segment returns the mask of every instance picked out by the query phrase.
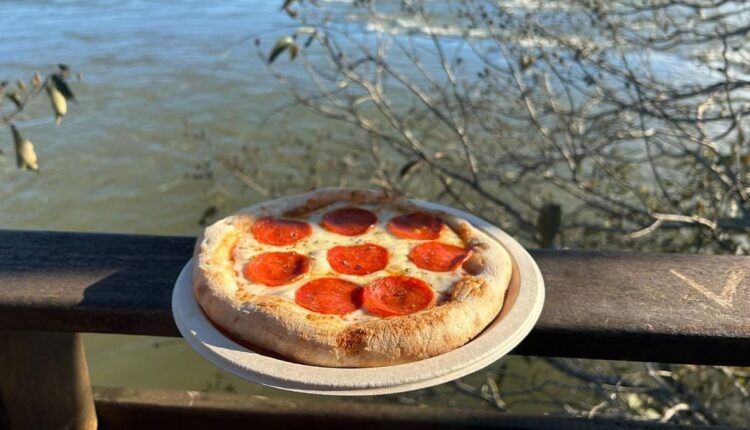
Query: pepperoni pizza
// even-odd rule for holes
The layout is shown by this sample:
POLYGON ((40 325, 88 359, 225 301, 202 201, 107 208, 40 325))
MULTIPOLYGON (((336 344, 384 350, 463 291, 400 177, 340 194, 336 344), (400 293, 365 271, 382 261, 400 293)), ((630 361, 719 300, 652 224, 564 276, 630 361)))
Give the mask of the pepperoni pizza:
POLYGON ((375 367, 415 361, 443 353, 463 345, 482 331, 500 313, 512 268, 509 255, 501 245, 459 217, 439 211, 427 210, 405 199, 386 192, 365 190, 323 189, 306 194, 275 200, 247 208, 206 228, 196 244, 193 280, 195 297, 209 320, 222 331, 240 342, 268 350, 290 360, 308 364, 336 367, 375 367))

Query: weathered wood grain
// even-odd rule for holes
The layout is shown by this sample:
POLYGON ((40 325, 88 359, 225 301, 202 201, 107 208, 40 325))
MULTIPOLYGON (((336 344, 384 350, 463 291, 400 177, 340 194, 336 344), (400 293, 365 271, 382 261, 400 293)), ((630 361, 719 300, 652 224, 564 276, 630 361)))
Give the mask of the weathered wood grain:
MULTIPOLYGON (((543 313, 533 332, 515 352, 523 354, 687 363, 750 365, 750 261, 747 257, 609 252, 531 251, 544 276, 547 293, 543 313)), ((96 332, 176 336, 170 305, 172 287, 180 270, 192 253, 194 238, 46 232, 0 231, 0 329, 96 332)))
POLYGON ((649 422, 636 422, 612 419, 595 419, 542 416, 523 416, 489 411, 447 408, 430 408, 370 403, 340 400, 270 398, 261 396, 150 389, 129 389, 96 387, 95 392, 96 405, 102 428, 111 429, 154 429, 177 428, 184 430, 215 428, 275 428, 308 430, 369 429, 399 430, 404 429, 493 429, 516 430, 602 430, 628 429, 659 430, 728 430, 728 427, 687 426, 649 422))
POLYGON ((533 251, 532 255, 542 270, 547 291, 545 306, 537 327, 516 352, 532 354, 645 361, 706 364, 750 365, 750 258, 739 256, 723 256, 610 252, 533 251))
POLYGON ((83 344, 79 334, 75 333, 30 332, 6 331, 0 330, 0 428, 16 430, 96 430, 97 420, 83 344))

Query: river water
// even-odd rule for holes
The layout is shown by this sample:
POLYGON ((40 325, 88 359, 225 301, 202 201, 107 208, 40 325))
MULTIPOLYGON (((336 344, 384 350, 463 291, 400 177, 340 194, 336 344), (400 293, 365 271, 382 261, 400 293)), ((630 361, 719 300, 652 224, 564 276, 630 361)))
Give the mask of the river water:
MULTIPOLYGON (((17 170, 9 131, 0 128, 0 192, 0 227, 10 229, 89 231, 194 236, 200 229, 198 222, 204 209, 215 202, 216 184, 189 178, 194 166, 214 157, 217 151, 250 142, 257 147, 274 146, 284 131, 277 125, 264 125, 263 119, 290 101, 288 96, 258 58, 250 40, 255 34, 273 40, 295 24, 279 9, 280 1, 197 1, 164 3, 140 0, 105 0, 97 1, 8 1, 0 3, 0 80, 30 79, 34 72, 49 73, 61 62, 84 74, 81 80, 70 83, 80 102, 71 106, 61 126, 55 127, 46 98, 35 100, 16 124, 35 145, 41 166, 41 175, 17 170), (196 129, 212 137, 211 143, 186 136, 196 129)), ((220 371, 203 360, 180 339, 106 335, 84 335, 93 384, 100 385, 234 391, 275 396, 298 396, 246 382, 220 371)), ((536 383, 547 371, 544 363, 511 357, 494 367, 505 366, 510 388, 536 383)), ((386 401, 479 407, 487 404, 458 396, 448 387, 403 397, 390 397, 386 401)), ((264 196, 238 188, 227 190, 232 197, 219 214, 252 204, 264 196)), ((320 126, 301 113, 290 111, 285 119, 287 124, 296 124, 297 133, 320 126)), ((522 406, 514 410, 522 412, 546 410, 544 406, 522 406)), ((469 377, 481 382, 484 372, 469 377)), ((321 152, 334 150, 321 146, 321 152)))
MULTIPOLYGON (((258 119, 285 99, 248 44, 240 44, 242 37, 291 25, 274 2, 179 2, 165 7, 158 2, 136 1, 56 2, 0 2, 0 73, 2 79, 29 78, 35 71, 50 72, 60 61, 83 73, 83 81, 71 83, 80 103, 71 106, 61 127, 52 124, 47 100, 35 100, 28 112, 31 121, 16 121, 23 134, 35 143, 43 174, 38 176, 17 171, 13 156, 0 158, 0 211, 4 228, 126 232, 130 233, 195 234, 198 228, 196 221, 206 205, 200 185, 185 177, 194 164, 208 157, 203 143, 183 137, 186 120, 228 139, 272 142, 272 132, 258 132, 258 119)), ((10 134, 0 137, 0 148, 11 155, 10 134)))

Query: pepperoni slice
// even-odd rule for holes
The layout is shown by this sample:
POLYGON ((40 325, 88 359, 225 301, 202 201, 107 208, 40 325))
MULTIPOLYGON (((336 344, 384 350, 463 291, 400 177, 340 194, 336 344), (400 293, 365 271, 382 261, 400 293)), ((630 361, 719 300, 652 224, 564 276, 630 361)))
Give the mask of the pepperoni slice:
POLYGON ((305 308, 318 313, 343 315, 354 311, 360 307, 362 298, 361 296, 362 290, 357 284, 336 278, 320 278, 307 283, 297 290, 295 294, 295 299, 296 303, 305 308))
POLYGON ((391 233, 400 238, 408 239, 427 240, 433 240, 439 237, 443 227, 443 222, 434 216, 424 212, 416 212, 392 218, 388 224, 388 228, 391 233))
POLYGON ((243 271, 246 278, 253 282, 263 284, 269 286, 278 286, 290 283, 308 271, 310 267, 310 262, 308 257, 292 252, 268 252, 253 256, 245 266, 243 271))
POLYGON ((284 246, 293 244, 300 240, 310 236, 312 233, 312 227, 307 223, 302 221, 278 218, 266 217, 256 221, 251 228, 251 232, 256 239, 261 243, 278 246, 284 246))
POLYGON ((426 308, 432 303, 434 294, 429 285, 420 279, 406 276, 392 276, 375 279, 365 287, 363 293, 363 305, 370 313, 385 317, 411 314, 426 308))
POLYGON ((337 272, 342 274, 363 276, 384 269, 388 263, 389 253, 384 247, 378 245, 368 244, 348 246, 337 246, 330 249, 327 253, 327 259, 332 268, 337 272))
POLYGON ((330 211, 325 214, 322 220, 321 224, 326 230, 347 236, 354 236, 359 235, 365 232, 373 225, 377 222, 377 216, 370 211, 361 208, 353 207, 347 207, 330 211))
POLYGON ((470 251, 460 247, 439 242, 426 242, 413 247, 409 253, 410 260, 417 266, 424 269, 436 272, 444 272, 453 270, 460 266, 463 261, 468 257, 470 251))

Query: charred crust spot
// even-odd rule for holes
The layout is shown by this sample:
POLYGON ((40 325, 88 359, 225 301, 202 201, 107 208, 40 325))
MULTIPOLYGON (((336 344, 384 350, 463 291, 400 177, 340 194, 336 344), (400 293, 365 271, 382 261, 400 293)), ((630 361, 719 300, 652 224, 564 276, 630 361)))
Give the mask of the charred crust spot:
POLYGON ((486 283, 484 282, 474 280, 470 280, 467 291, 469 297, 480 297, 484 295, 484 291, 486 288, 486 283))
POLYGON ((463 222, 459 222, 457 226, 457 233, 460 237, 465 239, 465 238, 469 236, 472 230, 471 226, 467 223, 463 222))
POLYGON ((430 312, 432 313, 427 313, 421 316, 424 322, 424 325, 429 326, 438 326, 444 323, 445 319, 445 316, 443 312, 430 312))
POLYGON ((319 321, 330 321, 332 318, 329 316, 316 314, 312 313, 310 313, 305 316, 307 320, 316 322, 319 321))
POLYGON ((485 270, 485 263, 481 253, 472 252, 468 259, 464 262, 462 266, 465 271, 469 274, 474 276, 479 275, 485 270))
POLYGON ((291 217, 296 217, 301 216, 313 210, 313 209, 308 208, 306 204, 305 206, 292 209, 289 210, 283 213, 284 216, 291 217))
POLYGON ((309 199, 301 205, 290 209, 284 212, 284 216, 294 217, 301 216, 330 204, 334 201, 330 197, 326 195, 319 196, 313 197, 309 199))
POLYGON ((369 199, 367 199, 367 194, 363 192, 359 191, 353 191, 350 196, 351 200, 357 203, 362 203, 369 199))
POLYGON ((465 278, 454 285, 451 292, 451 301, 456 301, 461 302, 471 297, 481 297, 484 293, 486 287, 486 283, 480 279, 476 278, 465 278))
POLYGON ((261 309, 275 310, 279 308, 279 305, 271 301, 261 301, 256 304, 257 307, 261 309))
POLYGON ((380 204, 385 202, 392 198, 392 195, 386 191, 382 191, 375 194, 371 191, 365 190, 354 190, 350 195, 350 199, 354 202, 360 204, 380 204))
POLYGON ((445 214, 441 212, 436 212, 435 215, 439 217, 446 225, 458 235, 460 239, 468 245, 473 245, 472 240, 474 236, 474 231, 472 225, 465 221, 461 220, 457 220, 453 217, 445 214))
POLYGON ((250 300, 252 296, 252 295, 243 290, 238 290, 236 293, 236 298, 240 300, 241 301, 246 302, 250 300))
POLYGON ((255 220, 254 217, 242 214, 237 216, 234 222, 234 228, 242 235, 249 233, 253 224, 255 220))
POLYGON ((358 204, 378 204, 387 202, 396 195, 386 192, 382 192, 374 193, 370 190, 350 190, 344 193, 342 190, 332 190, 312 197, 300 205, 286 210, 283 215, 291 217, 298 217, 332 204, 338 202, 348 202, 358 204))
POLYGON ((435 304, 435 306, 439 306, 444 304, 452 299, 452 293, 450 292, 442 292, 437 298, 435 304))
POLYGON ((344 351, 348 353, 361 351, 366 345, 367 331, 361 328, 355 328, 353 329, 348 329, 338 336, 337 341, 338 346, 344 351))

